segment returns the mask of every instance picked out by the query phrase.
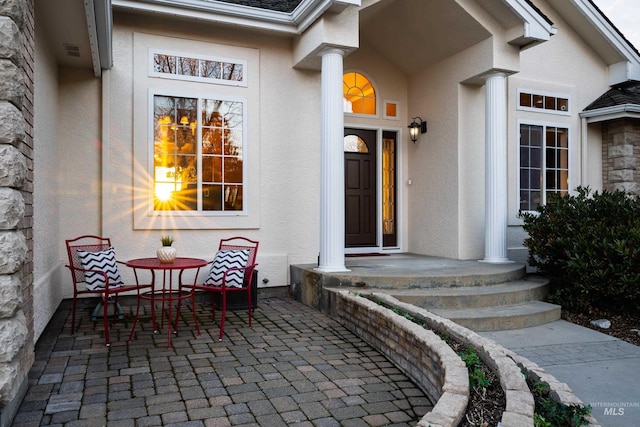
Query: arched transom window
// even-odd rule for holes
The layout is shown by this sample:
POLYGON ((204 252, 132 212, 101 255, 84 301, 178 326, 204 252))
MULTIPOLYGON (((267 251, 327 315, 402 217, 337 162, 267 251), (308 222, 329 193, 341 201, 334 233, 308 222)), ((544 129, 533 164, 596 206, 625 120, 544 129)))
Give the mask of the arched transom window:
POLYGON ((369 153, 368 147, 365 141, 360 137, 356 135, 348 135, 344 137, 344 152, 363 153, 369 153))
POLYGON ((362 74, 357 72, 348 72, 343 75, 344 112, 359 114, 376 115, 376 95, 375 90, 370 80, 362 74))

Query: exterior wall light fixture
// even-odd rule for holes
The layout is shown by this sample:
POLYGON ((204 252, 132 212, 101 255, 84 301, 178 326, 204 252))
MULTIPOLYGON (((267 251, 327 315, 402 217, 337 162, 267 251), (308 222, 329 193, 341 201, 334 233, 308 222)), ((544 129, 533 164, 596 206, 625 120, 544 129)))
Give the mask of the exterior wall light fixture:
POLYGON ((417 142, 419 135, 427 132, 427 122, 422 120, 420 117, 414 117, 412 123, 408 125, 410 138, 413 143, 417 142), (415 121, 418 120, 419 122, 415 121))

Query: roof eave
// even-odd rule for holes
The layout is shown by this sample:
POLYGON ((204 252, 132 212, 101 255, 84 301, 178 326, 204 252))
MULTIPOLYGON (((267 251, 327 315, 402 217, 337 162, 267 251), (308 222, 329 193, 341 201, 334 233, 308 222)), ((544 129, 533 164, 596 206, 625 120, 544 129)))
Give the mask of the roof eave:
POLYGON ((595 24, 595 28, 608 40, 614 50, 625 59, 615 64, 610 64, 609 83, 612 87, 629 81, 640 81, 640 55, 635 48, 606 17, 597 7, 594 3, 588 0, 571 0, 575 5, 589 20, 595 24))
POLYGON ((111 0, 93 0, 94 4, 96 31, 99 50, 99 55, 100 67, 103 69, 110 69, 113 64, 113 52, 112 41, 113 25, 111 4, 111 0))
POLYGON ((549 40, 552 35, 556 34, 557 30, 549 20, 529 3, 525 0, 503 0, 510 8, 523 22, 522 32, 512 39, 510 43, 522 46, 529 46, 549 40))
POLYGON ((360 6, 362 0, 303 0, 291 13, 275 11, 219 1, 187 0, 112 0, 113 7, 117 8, 177 16, 212 22, 224 23, 256 29, 292 34, 301 34, 314 22, 327 11, 338 12, 349 6, 360 6))
POLYGON ((109 0, 84 0, 84 12, 86 19, 89 42, 89 48, 91 52, 91 62, 93 69, 93 74, 97 77, 102 76, 102 68, 111 68, 111 8, 109 4, 109 0))
POLYGON ((581 117, 586 119, 588 123, 594 123, 608 121, 623 118, 633 118, 640 119, 640 105, 636 104, 622 104, 624 105, 619 105, 584 111, 580 113, 581 117))
POLYGON ((110 0, 89 0, 84 2, 84 7, 89 41, 91 54, 91 61, 95 77, 100 77, 103 69, 109 69, 112 65, 112 17, 111 4, 110 0))

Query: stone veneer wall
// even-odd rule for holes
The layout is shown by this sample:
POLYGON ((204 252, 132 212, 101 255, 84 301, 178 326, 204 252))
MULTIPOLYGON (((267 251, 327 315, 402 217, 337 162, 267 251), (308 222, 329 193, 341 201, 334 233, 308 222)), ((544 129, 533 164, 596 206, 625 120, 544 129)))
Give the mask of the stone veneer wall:
POLYGON ((32 227, 33 159, 33 124, 34 108, 33 104, 34 48, 34 0, 1 0, 0 5, 0 427, 9 426, 27 388, 27 377, 34 360, 32 295, 33 281, 32 251, 33 247, 32 227))
POLYGON ((603 171, 603 189, 607 191, 623 190, 636 195, 640 195, 640 119, 623 118, 610 121, 602 124, 602 135, 603 141, 602 145, 603 171))

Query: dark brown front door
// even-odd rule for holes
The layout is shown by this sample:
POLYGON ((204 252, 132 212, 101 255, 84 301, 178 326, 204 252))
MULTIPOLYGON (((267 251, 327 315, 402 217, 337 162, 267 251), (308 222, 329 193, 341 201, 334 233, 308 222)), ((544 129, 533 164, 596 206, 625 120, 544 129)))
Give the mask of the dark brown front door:
POLYGON ((376 210, 377 203, 376 198, 376 131, 346 128, 345 133, 345 237, 346 247, 372 247, 377 245, 376 239, 377 235, 376 210))

